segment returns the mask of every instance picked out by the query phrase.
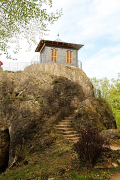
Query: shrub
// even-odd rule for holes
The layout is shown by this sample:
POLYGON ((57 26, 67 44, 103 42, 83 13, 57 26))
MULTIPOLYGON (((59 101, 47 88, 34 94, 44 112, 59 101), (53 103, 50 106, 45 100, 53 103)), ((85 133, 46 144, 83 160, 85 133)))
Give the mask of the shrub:
POLYGON ((25 158, 27 154, 27 152, 26 148, 22 145, 19 145, 16 147, 15 154, 17 158, 17 161, 15 162, 19 163, 24 160, 25 160, 25 158))
POLYGON ((79 110, 77 113, 78 118, 79 117, 83 116, 82 115, 82 114, 79 110))
POLYGON ((10 95, 7 95, 5 99, 4 100, 4 101, 8 101, 11 102, 10 95))
POLYGON ((15 116, 14 119, 17 120, 18 118, 18 116, 15 116))
POLYGON ((102 153, 103 152, 104 152, 106 148, 104 147, 109 146, 109 141, 101 135, 99 133, 98 129, 96 128, 87 127, 87 128, 80 131, 81 133, 81 137, 80 137, 78 142, 76 143, 74 143, 73 148, 78 155, 78 157, 81 163, 85 165, 90 166, 92 165, 92 167, 94 166, 97 160, 100 156, 102 153))
POLYGON ((39 103, 42 104, 43 104, 43 99, 38 98, 39 103))
POLYGON ((55 78, 53 78, 52 81, 53 84, 57 83, 59 81, 55 78))

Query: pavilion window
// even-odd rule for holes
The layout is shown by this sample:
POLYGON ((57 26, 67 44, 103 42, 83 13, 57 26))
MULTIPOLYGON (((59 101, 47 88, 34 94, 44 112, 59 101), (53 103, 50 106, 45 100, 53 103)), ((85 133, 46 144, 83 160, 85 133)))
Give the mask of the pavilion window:
POLYGON ((69 50, 69 51, 66 52, 66 63, 72 64, 72 62, 73 52, 69 50))
POLYGON ((55 49, 51 49, 51 62, 57 62, 57 50, 55 49))

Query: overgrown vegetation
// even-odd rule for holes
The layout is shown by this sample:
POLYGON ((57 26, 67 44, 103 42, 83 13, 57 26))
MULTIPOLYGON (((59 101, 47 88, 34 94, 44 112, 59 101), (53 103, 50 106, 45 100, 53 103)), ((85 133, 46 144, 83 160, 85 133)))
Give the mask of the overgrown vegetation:
MULTIPOLYGON (((104 180, 109 178, 110 174, 115 172, 116 171, 120 171, 120 166, 117 168, 107 169, 107 168, 102 170, 100 169, 87 169, 79 164, 78 158, 72 148, 72 144, 70 143, 61 136, 59 135, 53 142, 48 145, 39 146, 39 138, 41 133, 39 130, 34 136, 35 137, 30 140, 29 140, 26 146, 18 146, 16 149, 16 157, 17 155, 16 164, 10 169, 6 169, 8 170, 4 173, 0 175, 0 179, 3 180, 7 180, 22 179, 26 180, 29 179, 48 180, 48 178, 54 178, 54 180, 64 180, 62 179, 71 180, 104 180), (34 148, 34 150, 30 148, 31 144, 33 144, 34 148), (36 144, 33 142, 37 142, 36 144)), ((54 131, 53 130, 52 135, 56 136, 56 132, 54 131)), ((51 134, 52 133, 49 134, 49 138, 51 134)))
POLYGON ((53 85, 54 84, 58 82, 58 79, 57 78, 53 78, 52 81, 53 85))
POLYGON ((114 79, 109 80, 106 78, 100 79, 94 78, 96 77, 92 78, 91 77, 91 81, 93 84, 94 88, 102 90, 101 91, 101 97, 107 101, 112 108, 112 110, 114 114, 116 119, 117 126, 120 130, 120 73, 118 73, 118 78, 116 79, 112 78, 114 79))
POLYGON ((89 167, 90 166, 95 167, 93 166, 97 163, 96 162, 100 156, 105 150, 105 146, 108 146, 109 144, 109 143, 104 137, 100 135, 98 129, 96 128, 88 127, 85 129, 81 130, 81 137, 80 137, 78 142, 74 144, 73 148, 74 148, 75 151, 78 155, 79 161, 80 159, 80 164, 82 164, 89 167))
MULTIPOLYGON (((3 99, 1 105, 1 109, 4 108, 3 115, 4 119, 6 118, 11 119, 12 127, 10 138, 10 145, 13 160, 16 156, 16 161, 12 167, 2 174, 0 176, 0 180, 29 179, 37 179, 48 180, 48 178, 55 178, 56 180, 65 179, 72 180, 79 179, 83 179, 87 180, 94 179, 103 180, 108 178, 110 173, 116 169, 106 170, 95 169, 92 167, 89 169, 81 165, 76 152, 73 151, 72 144, 67 140, 63 139, 63 137, 58 133, 54 127, 54 124, 58 121, 70 115, 69 113, 74 109, 74 105, 79 104, 78 113, 77 111, 76 116, 74 119, 76 123, 76 129, 83 126, 86 127, 86 122, 88 126, 90 122, 93 127, 97 127, 101 125, 101 129, 104 129, 103 125, 103 119, 107 122, 113 123, 114 118, 109 118, 113 115, 102 99, 97 99, 93 98, 88 100, 85 99, 82 89, 78 84, 71 81, 66 78, 62 77, 49 76, 49 75, 42 72, 38 72, 31 74, 29 72, 20 74, 18 72, 13 74, 15 75, 9 73, 4 75, 2 80, 3 84, 1 85, 2 89, 0 92, 3 99), (15 84, 11 83, 11 76, 14 83, 15 84), (53 81, 54 77, 57 83, 53 81), (79 122, 81 118, 82 122, 79 122), (80 107, 80 102, 82 102, 80 107), (25 144, 22 142, 25 141, 25 144), (7 98, 7 100, 3 100, 7 98)), ((96 162, 101 164, 107 161, 106 155, 103 152, 103 157, 98 158, 96 162)), ((114 162, 117 159, 119 154, 116 155, 114 152, 109 152, 112 154, 107 154, 114 162)), ((117 170, 120 170, 118 166, 117 170)), ((97 143, 95 147, 96 149, 97 143)))

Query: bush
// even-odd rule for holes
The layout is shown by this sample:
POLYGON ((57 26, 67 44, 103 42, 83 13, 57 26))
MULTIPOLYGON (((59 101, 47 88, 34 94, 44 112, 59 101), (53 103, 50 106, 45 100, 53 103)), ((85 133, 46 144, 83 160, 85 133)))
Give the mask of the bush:
POLYGON ((26 158, 27 154, 27 150, 25 146, 23 145, 18 145, 15 150, 15 155, 17 159, 16 162, 18 164, 22 161, 26 162, 27 161, 26 158))
POLYGON ((42 104, 43 104, 43 99, 38 98, 39 103, 42 104))
POLYGON ((109 141, 101 135, 100 136, 99 132, 97 128, 86 127, 88 128, 81 130, 81 137, 80 137, 78 142, 76 143, 74 143, 73 148, 78 155, 78 157, 81 163, 85 165, 90 166, 92 165, 92 167, 94 166, 97 160, 100 156, 102 153, 103 152, 105 151, 107 145, 108 147, 109 145, 109 141))
POLYGON ((55 78, 53 78, 52 81, 53 84, 58 83, 58 80, 55 78))

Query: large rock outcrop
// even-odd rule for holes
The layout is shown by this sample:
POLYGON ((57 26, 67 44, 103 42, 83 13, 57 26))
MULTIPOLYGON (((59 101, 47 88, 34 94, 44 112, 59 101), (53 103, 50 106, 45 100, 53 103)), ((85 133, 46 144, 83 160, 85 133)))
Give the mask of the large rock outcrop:
POLYGON ((44 73, 45 72, 52 75, 59 76, 63 76, 74 82, 76 82, 82 86, 84 93, 86 98, 91 97, 95 96, 94 95, 93 90, 93 86, 90 81, 90 80, 86 75, 83 70, 78 68, 74 66, 66 66, 58 64, 36 64, 29 66, 25 68, 25 72, 38 72, 36 73, 42 72, 44 73))
POLYGON ((36 130, 38 126, 42 130, 50 124, 50 128, 55 122, 68 115, 73 110, 78 108, 82 115, 82 119, 77 118, 76 122, 83 121, 82 125, 87 123, 89 118, 90 111, 88 111, 92 105, 96 106, 96 111, 92 109, 91 123, 102 126, 103 129, 112 128, 116 128, 115 120, 112 114, 111 110, 107 110, 107 106, 106 105, 104 111, 100 105, 93 96, 93 88, 91 83, 83 71, 75 67, 68 67, 61 65, 55 65, 47 64, 45 65, 39 64, 35 65, 28 66, 23 72, 16 72, 12 73, 0 71, 0 130, 0 167, 4 166, 8 158, 8 150, 9 152, 9 165, 11 164, 15 156, 15 151, 16 147, 31 138, 31 134, 36 130), (99 119, 99 113, 101 117, 99 119))
POLYGON ((111 109, 106 101, 102 99, 90 98, 88 98, 79 103, 78 110, 74 116, 73 120, 73 124, 76 130, 79 131, 83 128, 87 127, 87 126, 99 128, 100 130, 111 129, 115 129, 117 128, 115 119, 112 112, 112 109, 111 109))

